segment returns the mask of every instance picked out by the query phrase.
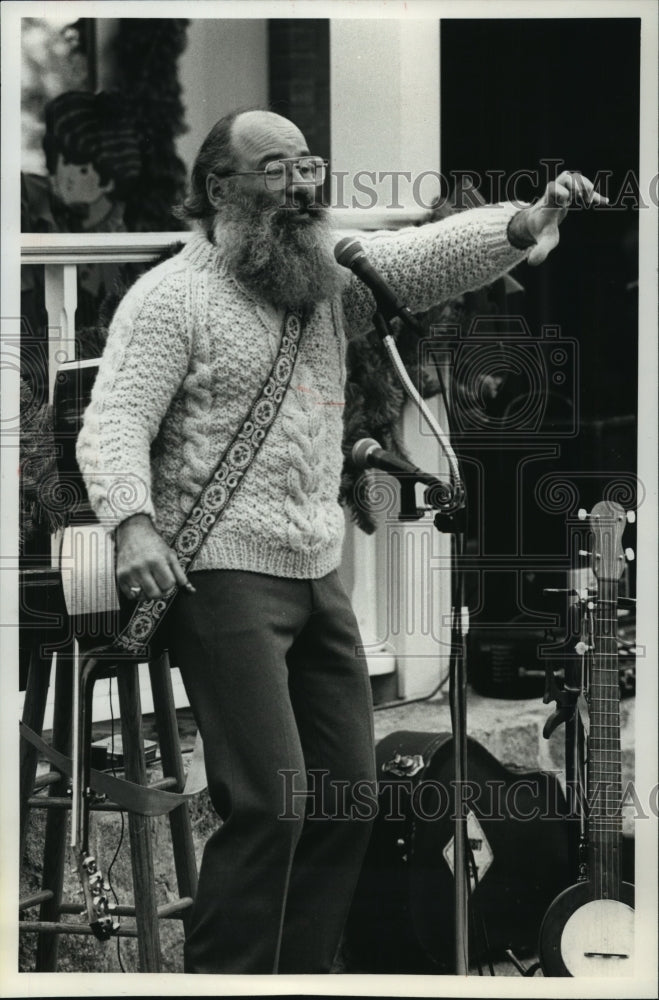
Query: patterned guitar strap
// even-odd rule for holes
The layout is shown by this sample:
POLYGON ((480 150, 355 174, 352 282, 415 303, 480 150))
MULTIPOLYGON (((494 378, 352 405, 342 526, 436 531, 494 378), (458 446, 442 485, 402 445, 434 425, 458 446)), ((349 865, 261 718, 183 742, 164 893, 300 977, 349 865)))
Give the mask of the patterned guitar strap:
MULTIPOLYGON (((251 464, 274 422, 291 380, 302 329, 301 317, 288 311, 284 319, 279 349, 270 372, 246 418, 225 450, 215 470, 201 491, 193 507, 171 543, 184 573, 190 569, 206 538, 239 488, 251 464)), ((177 594, 178 585, 161 598, 140 600, 126 625, 107 651, 133 657, 148 657, 148 644, 177 594)))

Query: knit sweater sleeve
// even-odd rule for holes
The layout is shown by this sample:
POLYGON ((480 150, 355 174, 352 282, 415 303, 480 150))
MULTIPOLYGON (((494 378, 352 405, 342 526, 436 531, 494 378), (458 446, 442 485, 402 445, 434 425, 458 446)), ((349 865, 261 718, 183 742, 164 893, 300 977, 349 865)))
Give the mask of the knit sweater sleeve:
POLYGON ((110 530, 135 513, 144 513, 153 518, 155 513, 151 493, 150 450, 162 420, 186 373, 190 348, 190 337, 186 315, 186 283, 181 273, 156 281, 152 271, 134 286, 121 303, 113 320, 77 445, 77 457, 92 507, 100 521, 110 530))
MULTIPOLYGON (((508 223, 520 208, 511 204, 499 204, 472 209, 423 226, 392 232, 382 232, 360 238, 369 260, 397 294, 398 298, 414 312, 420 312, 467 291, 481 287, 499 277, 525 258, 528 251, 513 247, 507 237, 508 223)), ((343 308, 348 335, 369 329, 375 308, 375 298, 361 280, 352 275, 343 293, 343 308)))

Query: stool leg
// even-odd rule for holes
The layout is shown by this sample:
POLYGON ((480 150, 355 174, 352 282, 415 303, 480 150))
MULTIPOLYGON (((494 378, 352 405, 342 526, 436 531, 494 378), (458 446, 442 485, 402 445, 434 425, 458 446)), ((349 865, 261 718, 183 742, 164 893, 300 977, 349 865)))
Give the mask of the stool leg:
MULTIPOLYGON (((149 667, 157 728, 164 775, 176 777, 178 791, 183 791, 185 784, 185 775, 181 753, 180 740, 174 702, 169 659, 166 651, 157 659, 149 662, 149 667)), ((197 866, 188 805, 184 803, 169 813, 170 826, 178 888, 180 897, 195 897, 197 888, 197 866)), ((190 910, 182 918, 187 931, 190 910)))
MULTIPOLYGON (((140 967, 143 972, 161 972, 161 958, 151 834, 149 817, 129 812, 128 815, 140 967)), ((118 668, 118 688, 120 707, 125 775, 131 781, 146 785, 147 777, 142 734, 142 721, 137 668, 120 664, 118 668)))
MULTIPOLYGON (((22 721, 38 735, 42 733, 44 716, 50 681, 52 654, 43 654, 38 635, 35 635, 30 657, 25 694, 22 721)), ((38 750, 26 740, 21 739, 19 751, 20 781, 20 863, 22 863, 25 851, 25 842, 29 812, 28 800, 33 793, 38 761, 38 750)))
MULTIPOLYGON (((57 808, 47 809, 42 886, 53 892, 53 898, 41 904, 39 921, 55 922, 59 920, 67 851, 68 810, 57 808)), ((55 680, 55 692, 53 726, 53 747, 63 753, 70 754, 70 742, 72 726, 72 690, 73 668, 71 649, 58 652, 55 680)), ((52 933, 41 933, 38 937, 36 957, 36 972, 56 971, 59 935, 52 933)), ((63 777, 49 788, 49 796, 66 796, 67 779, 63 777)))

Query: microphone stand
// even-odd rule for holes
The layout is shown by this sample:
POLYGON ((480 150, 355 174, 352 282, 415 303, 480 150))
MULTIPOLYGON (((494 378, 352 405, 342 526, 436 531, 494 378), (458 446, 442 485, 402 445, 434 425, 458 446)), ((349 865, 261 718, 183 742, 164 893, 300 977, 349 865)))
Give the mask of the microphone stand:
MULTIPOLYGON (((449 662, 449 695, 453 735, 454 780, 455 784, 454 863, 455 955, 455 975, 468 975, 470 871, 468 862, 467 811, 464 792, 467 778, 466 638, 468 627, 468 610, 465 599, 464 542, 466 527, 467 500, 458 462, 449 439, 412 382, 399 354, 389 324, 391 313, 385 304, 378 303, 378 309, 374 316, 374 325, 405 391, 440 444, 449 465, 451 483, 445 488, 431 486, 426 489, 424 497, 428 509, 436 509, 434 524, 438 531, 452 534, 451 585, 451 652, 449 662)), ((398 477, 401 485, 401 520, 414 520, 423 516, 424 510, 417 508, 414 487, 408 474, 401 473, 398 477)), ((398 313, 399 317, 418 334, 424 333, 420 324, 406 310, 398 313)))

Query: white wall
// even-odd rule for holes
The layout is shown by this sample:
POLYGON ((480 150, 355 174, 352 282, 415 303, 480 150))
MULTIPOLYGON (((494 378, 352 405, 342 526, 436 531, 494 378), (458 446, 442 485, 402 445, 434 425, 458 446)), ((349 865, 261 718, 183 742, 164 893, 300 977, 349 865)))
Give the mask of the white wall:
MULTIPOLYGON (((440 168, 440 109, 439 21, 431 17, 424 19, 332 19, 330 30, 331 157, 334 172, 346 171, 345 201, 351 196, 350 179, 357 171, 406 171, 414 177, 440 168)), ((430 515, 415 524, 398 523, 397 485, 387 476, 380 483, 392 500, 388 513, 380 513, 377 533, 368 537, 349 523, 342 572, 351 596, 369 658, 369 670, 373 674, 396 668, 398 693, 404 697, 422 696, 431 692, 448 668, 450 593, 450 537, 436 533, 430 515)), ((417 410, 408 407, 404 423, 405 443, 415 463, 433 473, 445 472, 445 463, 438 444, 421 426, 417 410)), ((392 179, 376 177, 377 205, 361 212, 362 220, 351 224, 368 226, 371 218, 392 201, 392 179)), ((412 183, 400 182, 397 202, 405 209, 415 209, 412 183)), ((431 407, 445 426, 441 404, 436 399, 431 407)), ((428 206, 433 192, 424 184, 421 197, 428 206)))
POLYGON ((188 28, 188 44, 179 61, 179 74, 186 120, 189 130, 177 140, 177 152, 190 172, 193 161, 204 138, 218 119, 235 108, 268 104, 268 74, 267 21, 260 19, 198 19, 190 21, 188 28))
MULTIPOLYGON (((333 171, 409 171, 415 176, 424 171, 440 171, 439 84, 439 21, 431 17, 423 20, 411 19, 332 20, 330 30, 331 151, 333 171)), ((391 180, 383 179, 378 186, 383 198, 377 204, 386 206, 391 190, 391 180)), ((400 204, 411 208, 411 185, 400 184, 400 204)), ((423 199, 430 204, 430 186, 423 185, 423 199)))

